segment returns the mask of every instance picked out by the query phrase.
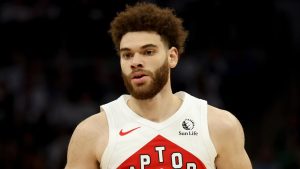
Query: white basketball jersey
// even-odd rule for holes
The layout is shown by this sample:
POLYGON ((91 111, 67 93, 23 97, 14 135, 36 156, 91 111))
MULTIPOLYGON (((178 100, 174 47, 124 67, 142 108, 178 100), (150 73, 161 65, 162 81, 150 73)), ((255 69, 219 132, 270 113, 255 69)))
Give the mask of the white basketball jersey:
POLYGON ((101 109, 106 112, 109 128, 109 139, 108 144, 103 154, 101 161, 101 168, 104 169, 215 169, 214 161, 217 154, 209 135, 207 119, 207 102, 203 100, 194 97, 184 92, 179 92, 175 94, 183 100, 183 102, 178 111, 165 121, 157 123, 143 118, 135 113, 128 107, 127 102, 130 97, 129 95, 122 95, 116 100, 101 106, 101 109))

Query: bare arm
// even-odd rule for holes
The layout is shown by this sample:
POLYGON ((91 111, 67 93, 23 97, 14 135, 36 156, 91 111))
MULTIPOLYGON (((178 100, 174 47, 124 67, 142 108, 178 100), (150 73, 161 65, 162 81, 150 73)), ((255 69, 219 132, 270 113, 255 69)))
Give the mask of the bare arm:
POLYGON ((101 158, 101 154, 102 154, 106 145, 104 137, 105 137, 105 124, 101 123, 101 118, 99 114, 92 116, 82 122, 78 125, 74 131, 69 144, 68 148, 67 159, 67 163, 64 169, 100 169, 100 164, 99 162, 101 158))
POLYGON ((213 125, 209 125, 212 138, 216 148, 218 154, 215 160, 215 164, 218 169, 252 169, 252 166, 250 160, 244 147, 245 142, 243 129, 240 123, 237 118, 230 113, 219 109, 209 108, 214 111, 212 116, 209 116, 209 122, 213 125))

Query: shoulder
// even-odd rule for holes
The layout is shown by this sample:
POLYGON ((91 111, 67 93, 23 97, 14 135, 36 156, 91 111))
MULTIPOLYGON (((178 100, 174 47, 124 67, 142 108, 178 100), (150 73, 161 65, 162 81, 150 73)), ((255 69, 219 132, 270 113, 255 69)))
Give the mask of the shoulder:
MULTIPOLYGON (((90 159, 94 159, 99 161, 104 150, 106 146, 108 138, 108 126, 105 114, 104 112, 101 112, 96 114, 89 117, 78 124, 75 129, 73 133, 69 144, 68 151, 68 157, 73 158, 78 158, 83 156, 90 159)), ((69 159, 67 160, 71 160, 73 159, 69 159)))
POLYGON ((96 142, 100 140, 98 139, 104 139, 103 137, 107 136, 108 138, 108 124, 106 118, 106 116, 104 112, 101 112, 91 116, 79 123, 75 129, 73 134, 72 137, 75 138, 80 141, 81 140, 85 142, 86 141, 94 141, 96 142))
POLYGON ((100 131, 107 125, 106 116, 104 112, 100 112, 98 113, 93 115, 87 118, 81 122, 77 125, 75 131, 82 131, 82 130, 86 132, 90 132, 94 133, 94 132, 98 133, 100 129, 100 131))
POLYGON ((231 113, 225 110, 224 110, 208 105, 208 124, 210 135, 215 146, 217 151, 218 152, 222 151, 224 148, 229 147, 233 144, 241 144, 242 147, 244 143, 244 135, 243 131, 242 126, 237 118, 231 113))
POLYGON ((208 111, 209 123, 215 124, 213 125, 216 127, 221 127, 225 129, 223 130, 230 130, 240 126, 239 120, 231 113, 228 111, 214 107, 210 105, 208 105, 208 111))
POLYGON ((105 132, 105 128, 107 128, 107 124, 106 120, 105 113, 101 112, 87 118, 78 124, 75 129, 72 136, 74 139, 74 137, 80 139, 95 138, 104 132, 105 132), (81 137, 78 137, 79 136, 81 137))

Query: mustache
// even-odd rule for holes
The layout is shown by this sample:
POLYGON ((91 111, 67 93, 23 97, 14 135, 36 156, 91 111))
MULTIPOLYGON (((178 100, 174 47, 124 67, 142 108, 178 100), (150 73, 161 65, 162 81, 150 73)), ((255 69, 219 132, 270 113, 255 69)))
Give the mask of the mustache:
POLYGON ((152 78, 153 74, 151 71, 140 69, 135 69, 129 74, 129 78, 135 78, 133 77, 137 76, 138 73, 138 75, 151 76, 152 78))

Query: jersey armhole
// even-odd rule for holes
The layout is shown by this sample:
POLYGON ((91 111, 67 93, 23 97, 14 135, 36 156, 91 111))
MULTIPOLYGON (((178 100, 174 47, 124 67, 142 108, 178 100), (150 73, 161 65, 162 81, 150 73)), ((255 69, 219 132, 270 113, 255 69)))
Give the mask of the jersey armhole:
MULTIPOLYGON (((209 130, 208 123, 208 109, 207 102, 203 100, 202 99, 201 110, 201 122, 203 129, 203 133, 204 137, 202 138, 206 141, 205 142, 207 149, 207 151, 209 154, 211 158, 211 159, 215 159, 217 155, 217 152, 214 144, 213 143, 209 130)), ((214 161, 211 162, 214 163, 214 161)))
POLYGON ((108 139, 107 146, 105 148, 101 158, 100 164, 100 168, 103 169, 107 169, 110 167, 108 166, 114 147, 114 141, 116 140, 115 137, 114 132, 112 130, 114 127, 114 121, 112 117, 109 113, 109 109, 107 105, 102 105, 104 106, 100 106, 100 109, 102 113, 105 113, 108 126, 108 139))

